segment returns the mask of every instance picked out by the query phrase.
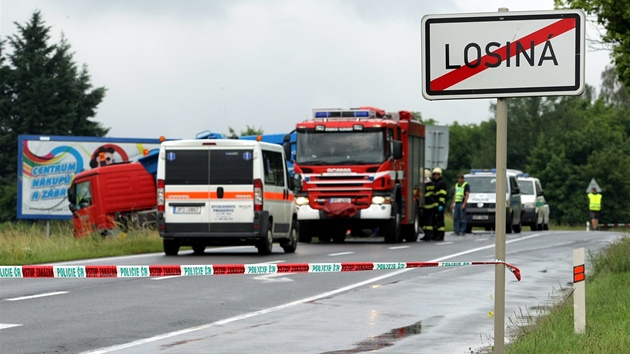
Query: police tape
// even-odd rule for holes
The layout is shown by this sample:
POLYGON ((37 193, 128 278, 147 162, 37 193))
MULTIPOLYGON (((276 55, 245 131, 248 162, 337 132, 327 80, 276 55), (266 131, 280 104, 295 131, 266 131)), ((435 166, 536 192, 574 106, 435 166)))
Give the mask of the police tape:
POLYGON ((514 274, 517 280, 521 280, 520 270, 516 267, 503 261, 497 260, 496 261, 478 262, 402 262, 316 263, 280 264, 267 263, 249 264, 179 265, 129 265, 125 266, 107 265, 88 265, 74 266, 52 265, 0 266, 0 278, 126 278, 149 277, 191 276, 250 274, 260 275, 265 274, 288 273, 328 273, 378 270, 393 270, 430 267, 452 267, 503 264, 514 274))

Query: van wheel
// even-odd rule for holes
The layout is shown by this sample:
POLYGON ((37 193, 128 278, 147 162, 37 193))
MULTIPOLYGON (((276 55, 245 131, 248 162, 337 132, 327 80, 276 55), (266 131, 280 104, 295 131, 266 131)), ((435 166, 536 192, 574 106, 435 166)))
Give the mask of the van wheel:
POLYGON ((192 248, 194 252, 194 253, 199 255, 204 253, 206 247, 205 245, 201 245, 197 244, 198 245, 193 245, 192 248))
POLYGON ((258 253, 262 255, 268 255, 272 253, 273 244, 273 240, 272 225, 270 224, 268 229, 267 232, 266 237, 261 240, 260 241, 259 245, 256 246, 258 250, 258 253))
POLYGON ((297 245, 296 226, 296 222, 294 221, 291 227, 288 240, 280 244, 283 249, 285 253, 293 253, 296 251, 297 245))
POLYGON ((299 242, 309 243, 311 242, 314 235, 314 231, 312 227, 308 224, 305 222, 299 222, 298 225, 299 242))
POLYGON ((179 243, 174 240, 170 240, 164 239, 163 242, 164 253, 168 256, 176 256, 178 253, 180 247, 179 243))
POLYGON ((472 233, 472 226, 466 226, 465 233, 469 234, 472 233))
POLYGON ((385 228, 384 236, 385 240, 385 243, 397 243, 400 241, 401 225, 400 221, 401 217, 399 210, 397 210, 394 218, 389 221, 385 228))

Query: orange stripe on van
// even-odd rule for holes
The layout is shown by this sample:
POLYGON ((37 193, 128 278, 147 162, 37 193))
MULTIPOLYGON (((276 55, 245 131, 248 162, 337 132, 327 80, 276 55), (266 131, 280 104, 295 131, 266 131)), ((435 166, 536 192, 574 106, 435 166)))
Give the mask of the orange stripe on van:
POLYGON ((168 199, 179 199, 183 200, 198 199, 209 199, 210 193, 208 192, 169 192, 165 193, 165 198, 168 199))
POLYGON ((289 193, 289 198, 287 199, 285 199, 285 195, 284 193, 274 192, 265 192, 264 194, 264 198, 268 200, 287 200, 292 201, 293 199, 293 194, 291 193, 289 193))
MULTIPOLYGON (((212 199, 218 199, 218 195, 217 192, 167 192, 165 195, 166 199, 175 200, 184 200, 205 199, 203 200, 212 199)), ((223 199, 253 199, 253 191, 248 191, 246 192, 224 192, 223 199)))

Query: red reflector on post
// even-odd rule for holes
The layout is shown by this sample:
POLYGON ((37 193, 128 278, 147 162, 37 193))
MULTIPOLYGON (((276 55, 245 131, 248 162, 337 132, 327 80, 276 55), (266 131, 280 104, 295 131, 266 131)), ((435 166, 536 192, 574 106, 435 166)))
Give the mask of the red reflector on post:
POLYGON ((585 279, 585 267, 584 265, 580 265, 578 266, 574 266, 573 273, 573 282, 575 283, 586 280, 585 279))

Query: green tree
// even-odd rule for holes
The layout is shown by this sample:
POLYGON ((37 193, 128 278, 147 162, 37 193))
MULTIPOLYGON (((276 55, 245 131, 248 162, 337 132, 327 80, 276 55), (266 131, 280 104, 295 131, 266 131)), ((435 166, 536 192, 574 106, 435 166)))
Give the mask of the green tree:
POLYGON ((18 135, 24 134, 43 135, 63 135, 104 136, 109 131, 99 123, 89 120, 95 116, 96 108, 105 96, 105 87, 93 88, 85 65, 79 70, 73 60, 73 55, 67 41, 63 36, 59 44, 50 44, 50 27, 46 26, 39 11, 35 11, 29 21, 23 25, 16 22, 18 32, 0 43, 0 122, 0 148, 3 152, 0 156, 0 189, 3 193, 0 203, 0 221, 14 219, 16 215, 15 202, 18 193, 15 185, 17 180, 18 142, 18 135), (4 50, 5 43, 10 49, 9 54, 4 50))
POLYGON ((229 133, 227 134, 223 134, 227 137, 232 138, 236 138, 239 136, 259 135, 263 135, 265 131, 261 128, 255 128, 257 127, 247 125, 245 130, 241 130, 239 135, 237 135, 235 129, 231 127, 228 127, 229 131, 229 133))
POLYGON ((626 87, 630 87, 630 2, 618 0, 555 0, 555 6, 558 8, 567 8, 582 9, 587 13, 591 15, 595 15, 597 23, 604 27, 606 32, 602 39, 605 44, 611 47, 612 51, 611 56, 616 68, 616 72, 620 80, 626 87))
POLYGON ((595 178, 602 189, 606 205, 601 222, 623 222, 630 219, 630 213, 623 205, 630 196, 630 185, 624 178, 630 171, 630 145, 627 110, 617 109, 614 104, 607 104, 603 98, 593 101, 584 97, 563 97, 550 100, 553 104, 543 116, 548 123, 548 129, 541 133, 528 158, 527 172, 540 178, 545 190, 545 196, 552 208, 552 219, 557 222, 576 225, 587 220, 586 188, 591 178, 595 178))

